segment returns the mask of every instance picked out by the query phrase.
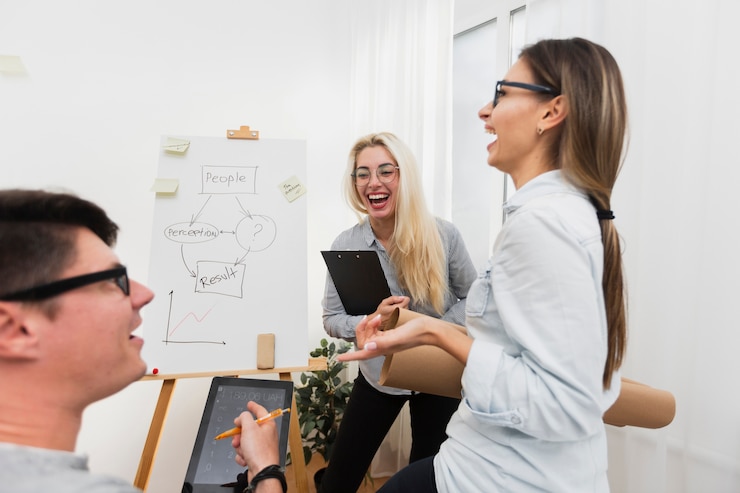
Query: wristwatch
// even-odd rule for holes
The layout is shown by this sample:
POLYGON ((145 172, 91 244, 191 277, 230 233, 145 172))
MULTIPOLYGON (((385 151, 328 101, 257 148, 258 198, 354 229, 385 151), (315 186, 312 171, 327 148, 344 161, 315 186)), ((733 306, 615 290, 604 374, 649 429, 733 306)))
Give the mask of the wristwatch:
POLYGON ((274 463, 273 465, 267 466, 255 475, 249 485, 244 489, 242 493, 254 493, 257 485, 261 481, 265 479, 274 478, 279 479, 282 487, 283 493, 287 493, 287 484, 284 473, 284 468, 274 463))

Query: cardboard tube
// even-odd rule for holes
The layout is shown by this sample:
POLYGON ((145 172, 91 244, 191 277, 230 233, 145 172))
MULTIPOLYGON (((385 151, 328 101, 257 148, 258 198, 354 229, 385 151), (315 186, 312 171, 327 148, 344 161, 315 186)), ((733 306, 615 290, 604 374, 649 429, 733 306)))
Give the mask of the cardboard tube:
POLYGON ((671 423, 675 415, 676 406, 674 396, 668 391, 653 388, 644 384, 627 379, 622 377, 620 396, 604 415, 603 419, 605 423, 616 426, 634 426, 653 429, 664 427, 671 423))
MULTIPOLYGON (((386 356, 381 372, 379 383, 386 386, 457 398, 461 398, 461 379, 464 365, 443 350, 434 346, 420 346, 386 356)), ((611 408, 607 410, 603 417, 605 423, 616 426, 633 426, 647 428, 661 428, 671 423, 675 415, 675 398, 670 392, 654 388, 627 378, 622 378, 620 395, 611 408)), ((404 309, 396 309, 384 326, 383 330, 390 330, 414 318, 428 316, 404 309)), ((450 326, 465 333, 465 327, 449 323, 450 326)))
MULTIPOLYGON (((461 379, 464 365, 445 351, 435 346, 424 345, 409 349, 386 356, 379 380, 381 385, 456 398, 461 398, 461 379)), ((396 308, 382 329, 390 330, 414 318, 425 317, 432 319, 432 317, 408 310, 396 308)), ((465 328, 455 324, 447 323, 451 327, 466 333, 465 328)))

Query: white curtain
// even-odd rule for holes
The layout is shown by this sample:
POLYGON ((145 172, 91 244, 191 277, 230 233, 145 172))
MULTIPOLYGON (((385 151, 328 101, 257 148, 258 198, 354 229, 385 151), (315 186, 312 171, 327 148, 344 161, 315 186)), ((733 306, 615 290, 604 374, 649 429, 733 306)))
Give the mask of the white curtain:
POLYGON ((449 137, 451 126, 451 67, 453 10, 452 0, 352 0, 351 7, 352 62, 351 67, 351 134, 357 137, 371 132, 390 131, 396 134, 412 148, 422 169, 426 197, 430 207, 436 215, 450 218, 450 146, 449 137))
POLYGON ((605 45, 619 62, 625 79, 630 115, 631 138, 627 158, 614 195, 613 206, 622 238, 629 294, 629 346, 623 375, 675 393, 678 414, 671 426, 658 430, 609 428, 610 480, 614 492, 680 493, 685 492, 740 492, 740 361, 740 335, 737 306, 740 299, 740 239, 737 198, 740 173, 739 122, 737 116, 740 111, 740 66, 737 61, 740 32, 737 28, 738 3, 724 0, 689 1, 595 0, 531 0, 527 6, 528 42, 545 37, 585 36, 605 45))
MULTIPOLYGON (((391 131, 408 144, 414 153, 421 168, 427 202, 434 214, 449 219, 451 215, 451 172, 450 163, 451 149, 449 136, 451 132, 451 72, 453 0, 352 0, 351 5, 351 40, 352 44, 350 130, 353 139, 371 132, 391 131)), ((370 472, 375 477, 391 475, 407 463, 410 447, 409 407, 405 407, 377 453, 370 472)))

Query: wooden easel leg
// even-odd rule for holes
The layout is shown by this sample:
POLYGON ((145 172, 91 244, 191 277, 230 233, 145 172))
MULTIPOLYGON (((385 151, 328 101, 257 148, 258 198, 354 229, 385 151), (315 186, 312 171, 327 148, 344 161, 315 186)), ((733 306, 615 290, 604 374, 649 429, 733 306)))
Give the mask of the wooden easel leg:
MULTIPOLYGON (((298 493, 309 493, 306 463, 303 454, 303 447, 300 430, 296 404, 295 395, 293 395, 290 417, 289 442, 289 446, 291 453, 291 458, 294 470, 294 475, 298 493)), ((291 373, 279 373, 280 380, 292 381, 291 373)))
POLYGON ((145 444, 140 461, 136 476, 134 482, 135 486, 145 491, 147 487, 151 470, 159 443, 163 426, 168 410, 172 393, 174 389, 176 381, 175 379, 168 379, 162 381, 162 386, 145 444))

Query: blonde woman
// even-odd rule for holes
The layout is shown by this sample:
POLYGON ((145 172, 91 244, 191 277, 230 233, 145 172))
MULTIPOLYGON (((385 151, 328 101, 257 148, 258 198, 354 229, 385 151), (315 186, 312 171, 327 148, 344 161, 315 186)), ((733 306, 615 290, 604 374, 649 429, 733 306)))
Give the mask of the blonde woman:
MULTIPOLYGON (((386 320, 397 306, 459 324, 464 322, 464 299, 477 274, 459 232, 450 222, 435 217, 427 210, 420 174, 413 155, 407 146, 392 133, 377 133, 360 138, 351 149, 344 181, 346 199, 359 218, 358 224, 340 234, 332 244, 332 250, 372 250, 378 253, 392 296, 382 301, 371 316, 386 320)), ((457 408, 460 400, 380 386, 378 382, 384 357, 380 356, 360 363, 360 369, 319 489, 319 493, 346 493, 357 491, 379 446, 404 404, 408 401, 411 413, 412 443, 410 462, 434 455, 446 437, 445 428, 450 417, 457 408)), ((325 329, 330 336, 355 341, 355 328, 363 317, 346 314, 331 278, 327 275, 323 316, 325 329)))

